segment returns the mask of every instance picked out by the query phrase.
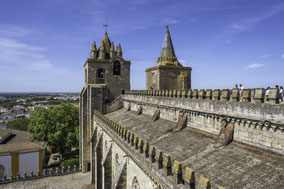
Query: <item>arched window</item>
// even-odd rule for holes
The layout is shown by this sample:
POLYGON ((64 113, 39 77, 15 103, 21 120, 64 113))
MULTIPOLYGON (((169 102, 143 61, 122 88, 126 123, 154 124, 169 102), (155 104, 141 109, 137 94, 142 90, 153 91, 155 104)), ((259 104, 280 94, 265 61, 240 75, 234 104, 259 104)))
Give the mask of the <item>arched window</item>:
POLYGON ((113 75, 120 75, 120 62, 119 61, 115 61, 113 64, 113 75))
POLYGON ((105 73, 104 69, 98 69, 97 72, 97 83, 100 84, 104 84, 105 82, 105 75, 104 77, 105 73))

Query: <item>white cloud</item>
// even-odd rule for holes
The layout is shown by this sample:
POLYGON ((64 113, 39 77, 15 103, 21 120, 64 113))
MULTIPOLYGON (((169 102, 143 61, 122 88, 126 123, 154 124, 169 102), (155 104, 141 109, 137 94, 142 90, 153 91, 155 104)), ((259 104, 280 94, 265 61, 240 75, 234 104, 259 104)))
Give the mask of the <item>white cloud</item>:
POLYGON ((266 55, 261 55, 260 58, 267 58, 272 56, 274 55, 268 55, 270 54, 266 55))
POLYGON ((187 62, 183 59, 182 59, 178 61, 183 64, 187 62))
POLYGON ((167 17, 163 19, 162 23, 166 25, 168 24, 172 24, 170 25, 175 24, 179 23, 179 21, 175 19, 168 17, 167 17))
POLYGON ((284 60, 284 54, 281 54, 281 56, 284 60))
POLYGON ((228 43, 226 44, 231 43, 233 42, 230 40, 225 40, 224 43, 228 43))
POLYGON ((246 67, 246 69, 250 69, 259 68, 265 66, 264 64, 254 63, 255 64, 251 64, 246 67))
POLYGON ((0 64, 5 65, 9 65, 20 69, 44 71, 50 71, 53 66, 49 60, 44 56, 45 48, 31 44, 26 41, 26 35, 33 33, 32 31, 17 27, 18 26, 7 26, 5 30, 3 26, 4 25, 0 25, 0 34, 2 34, 0 38, 0 64), (22 35, 16 35, 15 32, 16 29, 20 29, 19 34, 22 30, 22 35))
POLYGON ((38 61, 33 63, 27 64, 24 66, 25 69, 30 70, 45 70, 52 67, 52 64, 47 60, 40 60, 38 61))
POLYGON ((21 27, 12 25, 6 25, 0 24, 0 36, 13 37, 21 37, 26 36, 34 32, 32 32, 32 31, 26 28, 21 27))
POLYGON ((231 28, 239 30, 244 30, 247 28, 242 25, 238 23, 233 23, 231 26, 231 28))

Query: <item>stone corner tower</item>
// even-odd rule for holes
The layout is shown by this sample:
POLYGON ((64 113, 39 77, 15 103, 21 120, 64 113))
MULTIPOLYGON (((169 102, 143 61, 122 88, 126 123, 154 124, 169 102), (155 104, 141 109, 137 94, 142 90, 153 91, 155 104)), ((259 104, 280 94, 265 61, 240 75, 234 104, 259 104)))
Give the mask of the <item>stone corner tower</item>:
POLYGON ((127 90, 130 90, 130 66, 131 62, 127 60, 124 60, 122 50, 120 43, 115 47, 113 42, 111 42, 106 31, 98 49, 97 49, 95 41, 92 45, 90 56, 86 61, 84 65, 84 86, 80 94, 80 162, 83 172, 90 170, 90 143, 92 132, 92 119, 94 110, 97 110, 103 113, 107 113, 107 105, 122 94, 127 90))
POLYGON ((192 67, 185 67, 180 63, 179 63, 174 51, 173 45, 168 27, 167 28, 162 48, 161 53, 156 66, 149 68, 145 69, 146 75, 146 90, 156 90, 177 89, 191 89, 191 73, 192 67))

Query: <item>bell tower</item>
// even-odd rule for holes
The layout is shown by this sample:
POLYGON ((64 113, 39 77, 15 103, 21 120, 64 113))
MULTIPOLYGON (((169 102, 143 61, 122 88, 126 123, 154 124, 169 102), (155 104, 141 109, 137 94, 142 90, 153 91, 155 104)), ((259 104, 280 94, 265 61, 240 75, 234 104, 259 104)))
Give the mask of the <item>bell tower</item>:
POLYGON ((81 163, 83 172, 90 170, 90 142, 91 138, 93 121, 92 120, 94 110, 98 110, 104 114, 108 112, 108 104, 110 103, 122 94, 127 90, 130 90, 130 68, 131 62, 123 58, 121 45, 120 42, 116 48, 114 46, 114 42, 110 42, 107 31, 106 32, 97 50, 96 42, 93 42, 89 58, 85 61, 84 68, 85 77, 84 86, 80 94, 80 163, 81 163))

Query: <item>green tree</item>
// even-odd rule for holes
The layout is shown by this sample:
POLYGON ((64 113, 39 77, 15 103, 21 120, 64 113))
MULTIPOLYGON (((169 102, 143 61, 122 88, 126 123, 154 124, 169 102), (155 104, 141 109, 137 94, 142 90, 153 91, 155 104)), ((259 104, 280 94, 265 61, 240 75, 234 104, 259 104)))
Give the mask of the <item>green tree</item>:
POLYGON ((75 107, 69 103, 63 103, 58 106, 51 106, 47 109, 41 107, 31 114, 30 119, 28 130, 33 134, 33 140, 38 141, 47 141, 52 146, 55 151, 59 152, 64 156, 65 153, 71 150, 72 147, 78 147, 79 143, 78 137, 79 135, 79 109, 75 107))
POLYGON ((8 122, 7 127, 12 129, 23 130, 21 131, 26 131, 28 130, 29 120, 26 118, 22 119, 20 119, 8 122))

